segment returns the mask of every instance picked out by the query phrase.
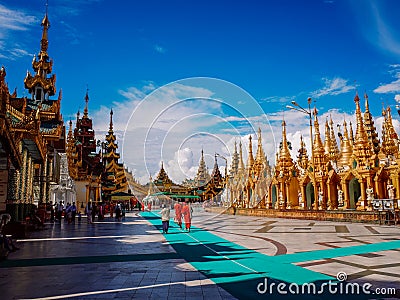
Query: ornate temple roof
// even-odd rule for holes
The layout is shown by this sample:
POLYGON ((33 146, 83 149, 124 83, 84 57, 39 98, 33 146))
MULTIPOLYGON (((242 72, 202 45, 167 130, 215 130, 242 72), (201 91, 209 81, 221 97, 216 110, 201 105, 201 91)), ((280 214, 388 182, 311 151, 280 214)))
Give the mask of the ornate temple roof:
POLYGON ((197 174, 194 179, 193 184, 193 186, 198 187, 202 186, 206 184, 210 181, 211 178, 209 172, 208 174, 208 169, 205 162, 204 157, 204 152, 202 148, 201 155, 201 156, 198 169, 197 174))

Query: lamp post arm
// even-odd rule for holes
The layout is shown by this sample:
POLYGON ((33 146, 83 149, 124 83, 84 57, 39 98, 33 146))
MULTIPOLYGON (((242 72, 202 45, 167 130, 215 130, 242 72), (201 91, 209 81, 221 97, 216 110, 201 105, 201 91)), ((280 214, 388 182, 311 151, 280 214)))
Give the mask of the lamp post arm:
POLYGON ((302 108, 292 107, 294 106, 287 105, 286 108, 293 110, 295 110, 302 113, 306 114, 310 114, 311 113, 306 110, 302 108))

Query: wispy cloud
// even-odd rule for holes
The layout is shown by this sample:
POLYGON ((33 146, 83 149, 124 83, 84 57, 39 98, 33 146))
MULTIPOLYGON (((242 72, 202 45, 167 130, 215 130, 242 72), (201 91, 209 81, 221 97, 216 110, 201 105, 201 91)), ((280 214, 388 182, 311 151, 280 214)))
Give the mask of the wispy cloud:
POLYGON ((397 70, 397 71, 394 76, 395 80, 392 81, 392 82, 384 84, 382 84, 374 90, 375 93, 379 93, 383 94, 390 93, 396 93, 400 92, 400 71, 397 70))
POLYGON ((0 26, 2 29, 0 32, 0 57, 4 59, 14 60, 17 58, 27 55, 32 55, 25 50, 23 46, 16 44, 13 38, 13 32, 24 31, 30 30, 31 26, 39 22, 37 18, 33 15, 22 10, 12 9, 0 4, 0 26))
POLYGON ((166 51, 167 50, 163 47, 159 45, 155 45, 154 48, 155 51, 161 54, 164 54, 166 51))
POLYGON ((84 9, 86 9, 86 5, 90 5, 94 3, 102 2, 104 0, 76 0, 72 1, 68 0, 54 0, 54 7, 56 11, 61 13, 61 15, 70 15, 77 16, 81 14, 84 9))
POLYGON ((296 96, 271 96, 269 97, 268 97, 260 99, 260 102, 263 103, 288 103, 296 98, 294 97, 296 96))
POLYGON ((28 30, 30 26, 38 21, 36 17, 20 10, 15 10, 8 8, 1 4, 0 5, 0 25, 2 28, 2 32, 12 30, 16 30, 21 31, 28 30))
POLYGON ((390 5, 382 5, 383 1, 352 1, 355 12, 354 16, 358 19, 359 27, 365 39, 378 49, 386 53, 389 53, 397 57, 400 53, 400 32, 393 21, 389 18, 393 13, 387 13, 385 9, 390 7, 390 5), (359 10, 365 11, 365 14, 360 14, 359 10))
POLYGON ((313 92, 311 94, 312 97, 317 98, 328 95, 337 95, 346 93, 354 89, 356 87, 352 84, 349 84, 348 80, 338 77, 336 77, 331 79, 327 78, 321 78, 324 83, 324 87, 313 92))
MULTIPOLYGON (((275 149, 273 136, 267 120, 261 109, 255 112, 253 108, 257 102, 249 96, 245 97, 240 88, 224 81, 210 78, 190 78, 159 87, 152 82, 148 82, 142 87, 133 86, 118 92, 127 99, 112 104, 114 115, 114 129, 117 133, 121 152, 124 163, 134 172, 136 178, 143 182, 147 182, 150 175, 154 176, 159 170, 159 162, 164 160, 164 166, 173 181, 180 182, 186 178, 193 177, 197 170, 201 149, 204 148, 207 164, 211 168, 213 164, 213 156, 216 151, 231 161, 234 139, 255 133, 259 125, 262 129, 265 137, 264 143, 267 149, 275 149), (243 107, 231 95, 236 95, 248 104, 243 107), (125 128, 125 133, 121 135, 125 128)), ((101 139, 108 129, 110 107, 101 107, 98 111, 89 111, 95 123, 96 138, 101 139)), ((253 135, 255 144, 258 139, 253 135)))

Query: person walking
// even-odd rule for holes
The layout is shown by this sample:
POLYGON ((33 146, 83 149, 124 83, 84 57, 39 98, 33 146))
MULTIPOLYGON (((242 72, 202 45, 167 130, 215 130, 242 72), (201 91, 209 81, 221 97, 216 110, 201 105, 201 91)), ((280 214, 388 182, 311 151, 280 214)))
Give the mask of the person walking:
POLYGON ((161 213, 162 224, 163 232, 164 233, 168 233, 169 226, 170 214, 170 208, 164 204, 163 207, 163 208, 160 213, 161 213))
POLYGON ((92 223, 92 203, 90 200, 89 203, 87 205, 85 209, 86 211, 85 210, 87 217, 87 221, 88 223, 92 223))
POLYGON ((95 222, 95 218, 97 213, 98 208, 97 208, 96 204, 93 203, 92 208, 91 214, 92 222, 90 223, 94 223, 95 222))
POLYGON ((192 215, 193 210, 189 204, 185 202, 183 205, 182 210, 182 214, 184 219, 185 225, 185 231, 186 229, 189 233, 190 231, 192 215))
POLYGON ((175 214, 174 222, 175 221, 179 226, 181 230, 182 228, 182 205, 178 202, 176 202, 174 206, 175 214))
POLYGON ((75 223, 75 219, 77 211, 77 208, 74 201, 71 207, 72 222, 75 223))
POLYGON ((121 222, 122 211, 120 203, 118 203, 115 208, 115 217, 118 222, 121 222))
POLYGON ((61 200, 57 206, 57 218, 60 223, 61 223, 62 218, 63 206, 62 202, 61 200))

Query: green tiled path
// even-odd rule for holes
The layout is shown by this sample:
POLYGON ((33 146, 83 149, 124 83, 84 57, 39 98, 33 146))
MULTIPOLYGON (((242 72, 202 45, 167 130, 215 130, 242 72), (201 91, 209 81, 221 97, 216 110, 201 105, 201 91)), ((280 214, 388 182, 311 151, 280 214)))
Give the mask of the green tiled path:
MULTIPOLYGON (((257 296, 256 291, 257 284, 266 278, 281 282, 303 284, 303 283, 318 282, 337 279, 330 276, 309 270, 294 264, 295 263, 362 254, 400 248, 400 241, 393 241, 331 249, 304 252, 274 256, 268 256, 226 240, 205 230, 193 226, 190 233, 182 231, 171 221, 169 233, 164 235, 167 240, 182 258, 191 263, 194 267, 216 283, 220 285, 234 296, 241 298, 245 296, 257 296)), ((140 214, 161 231, 161 218, 154 212, 144 212, 140 214)))

